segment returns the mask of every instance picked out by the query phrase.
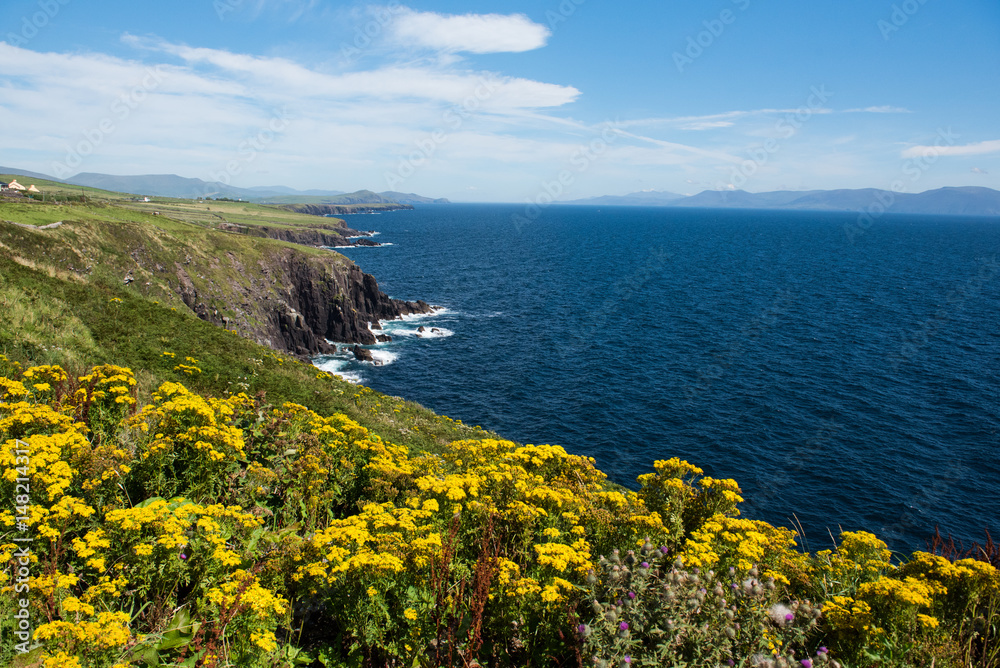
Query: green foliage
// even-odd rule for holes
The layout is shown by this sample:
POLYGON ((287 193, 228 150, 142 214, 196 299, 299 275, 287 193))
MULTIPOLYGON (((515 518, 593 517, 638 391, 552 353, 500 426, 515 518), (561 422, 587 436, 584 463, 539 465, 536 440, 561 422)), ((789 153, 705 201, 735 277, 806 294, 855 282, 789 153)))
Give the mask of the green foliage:
POLYGON ((796 659, 810 658, 814 666, 825 665, 829 656, 825 648, 806 651, 806 637, 815 636, 821 609, 807 601, 781 601, 773 578, 761 583, 756 567, 742 573, 732 569, 722 576, 711 570, 685 569, 683 559, 670 557, 668 547, 656 548, 647 541, 636 555, 631 549, 623 556, 618 550, 600 561, 600 573, 591 579, 593 593, 577 631, 584 640, 585 663, 600 668, 611 666, 663 666, 758 665, 776 656, 801 666, 796 659))

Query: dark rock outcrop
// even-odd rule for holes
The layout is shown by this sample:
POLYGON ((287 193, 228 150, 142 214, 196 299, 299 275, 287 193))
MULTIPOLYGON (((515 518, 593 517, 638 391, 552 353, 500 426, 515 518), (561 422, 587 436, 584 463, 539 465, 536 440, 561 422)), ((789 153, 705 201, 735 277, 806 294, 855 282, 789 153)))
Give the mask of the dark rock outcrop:
POLYGON ((262 344, 304 357, 319 353, 333 353, 337 348, 328 341, 356 344, 375 344, 378 340, 370 328, 371 323, 398 318, 403 315, 429 312, 433 309, 425 301, 409 302, 390 298, 379 289, 376 280, 344 257, 334 253, 306 253, 290 247, 272 246, 260 258, 258 267, 247 263, 235 253, 229 253, 215 262, 228 264, 227 269, 240 277, 223 292, 217 283, 208 283, 194 266, 186 266, 178 262, 174 265, 177 282, 173 287, 188 308, 202 319, 238 332, 262 344))
POLYGON ((332 247, 355 246, 376 247, 382 245, 366 237, 367 233, 363 233, 345 226, 332 229, 306 228, 290 228, 274 226, 257 226, 241 225, 227 222, 219 224, 219 229, 223 231, 257 237, 269 238, 314 247, 332 247))
POLYGON ((359 345, 355 344, 352 349, 352 351, 356 359, 360 361, 370 361, 374 362, 374 358, 372 354, 368 349, 362 348, 359 345))
POLYGON ((413 205, 393 203, 381 203, 376 206, 369 205, 363 204, 296 204, 284 205, 283 208, 300 213, 320 216, 341 215, 363 213, 373 213, 379 211, 404 210, 413 209, 413 205))
POLYGON ((374 277, 364 273, 354 264, 325 265, 296 253, 288 253, 284 256, 277 284, 281 286, 280 295, 286 308, 283 313, 294 312, 298 317, 294 322, 294 328, 279 319, 273 321, 272 333, 287 349, 296 351, 300 345, 312 352, 327 352, 329 345, 326 340, 350 343, 374 344, 377 340, 368 323, 398 318, 402 315, 431 312, 431 306, 424 301, 410 302, 392 299, 380 290, 374 277))
POLYGON ((240 225, 232 223, 221 223, 218 228, 223 231, 257 237, 270 238, 303 245, 318 247, 330 247, 351 245, 348 235, 352 236, 359 233, 357 231, 346 227, 335 229, 297 228, 290 228, 274 226, 262 226, 240 225))

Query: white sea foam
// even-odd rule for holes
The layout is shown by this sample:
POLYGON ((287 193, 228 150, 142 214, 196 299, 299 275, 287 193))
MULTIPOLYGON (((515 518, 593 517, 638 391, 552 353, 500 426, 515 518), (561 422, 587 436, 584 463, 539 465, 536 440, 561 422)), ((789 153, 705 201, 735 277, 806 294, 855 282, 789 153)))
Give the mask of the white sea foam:
POLYGON ((329 357, 319 361, 314 361, 313 364, 322 371, 326 371, 347 381, 354 384, 360 384, 363 380, 362 375, 357 372, 345 370, 350 360, 333 357, 329 357))
POLYGON ((368 349, 371 353, 376 365, 387 365, 392 363, 399 357, 399 353, 377 348, 368 349))
POLYGON ((446 306, 431 306, 431 312, 427 313, 422 313, 406 314, 397 319, 389 321, 383 321, 389 323, 393 322, 418 320, 445 315, 454 315, 457 313, 446 306))
POLYGON ((413 328, 404 328, 398 327, 387 329, 392 336, 426 338, 443 338, 452 336, 454 332, 448 328, 438 327, 426 326, 423 332, 413 328))

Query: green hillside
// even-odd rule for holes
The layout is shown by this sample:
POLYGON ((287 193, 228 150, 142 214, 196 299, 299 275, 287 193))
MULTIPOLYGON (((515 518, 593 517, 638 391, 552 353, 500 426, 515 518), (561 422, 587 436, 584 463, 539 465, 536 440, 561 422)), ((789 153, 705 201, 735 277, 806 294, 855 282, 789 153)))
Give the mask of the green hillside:
POLYGON ((127 194, 108 191, 89 187, 72 185, 44 179, 23 176, 15 173, 0 174, 0 181, 7 183, 15 179, 26 187, 34 185, 46 196, 53 196, 59 198, 83 196, 109 200, 116 200, 131 197, 127 194))

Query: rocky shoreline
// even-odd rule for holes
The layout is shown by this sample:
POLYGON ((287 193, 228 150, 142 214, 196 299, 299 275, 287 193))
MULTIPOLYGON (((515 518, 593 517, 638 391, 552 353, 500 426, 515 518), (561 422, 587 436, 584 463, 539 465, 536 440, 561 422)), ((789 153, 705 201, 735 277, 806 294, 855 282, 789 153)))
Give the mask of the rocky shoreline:
POLYGON ((371 240, 375 232, 367 231, 360 231, 345 227, 333 229, 303 228, 289 228, 273 226, 259 226, 241 225, 233 223, 222 223, 217 228, 222 231, 256 237, 274 239, 308 246, 330 248, 358 246, 380 246, 380 244, 371 240))

